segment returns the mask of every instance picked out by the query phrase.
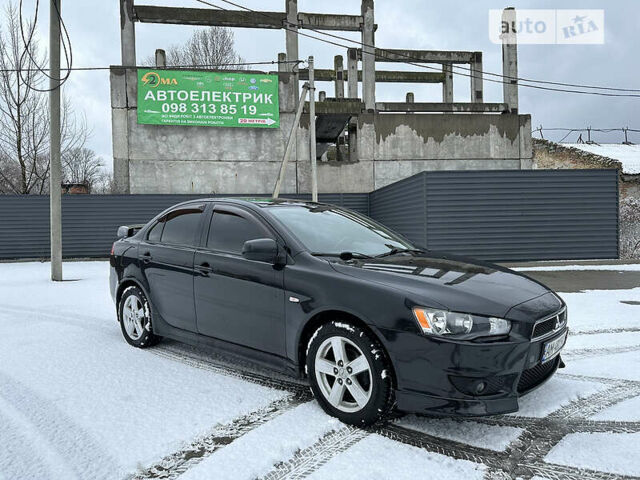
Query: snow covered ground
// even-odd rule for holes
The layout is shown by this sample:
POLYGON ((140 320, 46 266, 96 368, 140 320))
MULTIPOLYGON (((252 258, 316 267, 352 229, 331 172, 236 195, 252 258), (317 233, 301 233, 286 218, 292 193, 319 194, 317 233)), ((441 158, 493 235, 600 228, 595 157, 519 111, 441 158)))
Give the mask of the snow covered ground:
POLYGON ((367 431, 345 426, 324 414, 299 382, 169 341, 145 352, 129 347, 122 338, 108 291, 108 264, 104 262, 65 262, 65 282, 55 284, 48 281, 49 263, 0 263, 0 479, 138 479, 159 478, 209 479, 354 478, 410 479, 547 478, 594 479, 640 477, 640 304, 640 290, 600 290, 560 294, 568 304, 571 333, 563 357, 568 366, 545 385, 522 399, 519 413, 471 420, 425 418, 409 415, 367 431))

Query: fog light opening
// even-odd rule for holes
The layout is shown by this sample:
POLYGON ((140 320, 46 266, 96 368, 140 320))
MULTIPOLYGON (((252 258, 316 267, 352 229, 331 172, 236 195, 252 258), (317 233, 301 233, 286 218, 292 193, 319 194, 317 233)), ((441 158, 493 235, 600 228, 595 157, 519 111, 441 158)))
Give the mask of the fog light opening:
POLYGON ((475 391, 476 394, 481 394, 485 390, 487 385, 486 384, 485 382, 481 381, 476 384, 475 391))

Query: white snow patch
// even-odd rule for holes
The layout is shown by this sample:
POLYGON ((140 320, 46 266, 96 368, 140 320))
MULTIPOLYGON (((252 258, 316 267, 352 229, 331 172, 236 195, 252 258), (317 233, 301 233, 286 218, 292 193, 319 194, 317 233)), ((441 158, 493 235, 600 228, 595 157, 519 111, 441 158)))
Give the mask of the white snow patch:
POLYGON ((353 333, 355 330, 352 325, 346 323, 333 321, 335 322, 332 322, 335 327, 343 329, 353 333))
POLYGON ((604 384, 563 378, 556 375, 543 385, 532 392, 520 398, 519 403, 520 406, 519 411, 509 415, 539 418, 542 418, 575 400, 586 397, 608 387, 604 384))
POLYGON ((215 478, 217 480, 251 480, 267 474, 277 462, 291 458, 297 451, 312 445, 319 438, 330 431, 341 428, 343 425, 337 420, 325 414, 316 402, 308 402, 280 415, 274 419, 239 438, 226 447, 215 452, 209 457, 181 476, 181 480, 207 480, 215 478))
POLYGON ((592 334, 583 334, 569 335, 568 339, 563 351, 568 352, 581 349, 603 349, 622 347, 629 347, 638 346, 640 350, 640 332, 624 332, 620 333, 592 334))
POLYGON ((591 417, 592 420, 615 421, 640 421, 640 396, 637 396, 610 407, 591 417))
POLYGON ((496 451, 504 451, 512 441, 516 440, 524 430, 516 427, 498 426, 488 425, 468 420, 441 419, 418 417, 412 415, 403 418, 398 421, 399 425, 434 436, 496 451))
POLYGON ((617 379, 622 379, 640 381, 640 354, 636 351, 608 355, 583 358, 578 358, 567 363, 567 367, 563 372, 574 374, 589 376, 605 377, 617 379))
POLYGON ((591 290, 575 293, 562 293, 562 297, 568 306, 568 324, 571 332, 584 332, 596 330, 607 329, 640 327, 640 307, 636 305, 625 304, 620 301, 640 301, 640 288, 626 290, 591 290))
POLYGON ((610 144, 595 144, 573 143, 563 143, 562 146, 578 149, 589 153, 619 161, 621 163, 623 173, 630 174, 640 174, 640 145, 610 144))
POLYGON ((520 272, 533 271, 640 271, 640 263, 634 264, 608 265, 564 265, 548 266, 542 265, 527 267, 517 267, 511 269, 520 272))
POLYGON ((130 346, 123 339, 109 292, 107 262, 64 262, 64 278, 77 280, 51 283, 49 263, 0 264, 0 445, 0 477, 13 478, 122 478, 139 467, 151 464, 214 427, 284 397, 285 393, 176 362, 130 346))
POLYGON ((640 433, 624 434, 602 433, 575 433, 565 436, 547 455, 544 460, 550 463, 586 468, 624 475, 635 476, 640 475, 640 433))
POLYGON ((342 452, 331 459, 307 478, 311 480, 324 480, 328 478, 353 479, 380 479, 411 480, 426 478, 458 480, 463 478, 467 480, 482 479, 486 470, 483 465, 464 460, 456 460, 449 457, 423 450, 416 447, 401 444, 373 433, 357 443, 346 451, 342 452))

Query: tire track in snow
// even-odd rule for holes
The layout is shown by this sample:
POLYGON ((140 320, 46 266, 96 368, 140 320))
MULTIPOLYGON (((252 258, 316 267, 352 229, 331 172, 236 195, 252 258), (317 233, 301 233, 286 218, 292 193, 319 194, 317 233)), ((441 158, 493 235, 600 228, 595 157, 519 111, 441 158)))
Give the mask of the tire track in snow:
POLYGON ((635 351, 640 351, 640 345, 629 345, 631 346, 604 348, 588 348, 569 350, 563 353, 563 358, 576 359, 597 356, 611 355, 621 353, 625 353, 635 351))
POLYGON ((195 440, 185 447, 164 457, 158 462, 145 469, 127 477, 130 480, 145 480, 158 478, 167 479, 174 479, 199 463, 214 452, 226 446, 247 433, 306 401, 294 395, 275 401, 264 407, 237 418, 229 423, 216 426, 207 434, 195 440))
POLYGON ((295 382, 293 378, 290 380, 280 377, 277 373, 269 374, 246 368, 230 363, 222 362, 211 359, 204 356, 194 354, 173 346, 164 346, 161 344, 147 350, 148 352, 161 357, 176 361, 189 366, 202 369, 226 376, 241 379, 262 386, 285 391, 290 392, 298 396, 303 400, 308 400, 313 398, 308 384, 295 382))
POLYGON ((99 319, 85 315, 79 315, 76 313, 56 313, 49 311, 44 311, 27 307, 20 307, 7 304, 0 306, 0 314, 4 313, 8 315, 20 315, 22 321, 24 316, 36 316, 35 321, 42 322, 57 323, 67 325, 94 332, 98 330, 105 333, 112 334, 117 331, 120 335, 119 327, 115 329, 109 326, 110 324, 119 325, 114 317, 113 322, 103 322, 99 319))
POLYGON ((519 478, 528 479, 537 476, 552 479, 583 480, 606 480, 634 478, 628 476, 575 467, 552 464, 544 462, 544 457, 566 434, 588 431, 627 433, 637 432, 640 426, 640 422, 617 422, 588 420, 589 417, 620 402, 640 394, 640 382, 632 382, 596 377, 558 374, 565 377, 607 384, 609 388, 574 401, 543 418, 508 416, 500 416, 492 418, 478 418, 472 420, 481 423, 502 426, 524 427, 524 431, 503 453, 473 446, 460 442, 444 439, 396 425, 388 424, 377 428, 376 432, 391 439, 456 459, 468 460, 489 467, 484 478, 491 479, 519 478))
POLYGON ((621 333, 640 332, 640 327, 623 327, 619 328, 603 329, 595 330, 575 331, 570 331, 569 335, 573 337, 577 336, 588 335, 608 334, 613 333, 621 333))
MULTIPOLYGON (((534 476, 541 476, 552 479, 624 479, 628 476, 574 467, 557 465, 544 462, 544 458, 566 435, 582 431, 571 427, 571 419, 585 419, 611 406, 640 394, 640 382, 614 381, 610 379, 603 380, 599 377, 589 377, 571 376, 573 378, 609 384, 609 388, 578 399, 558 409, 546 417, 532 421, 521 435, 512 443, 508 449, 510 455, 518 459, 514 469, 508 471, 513 475, 524 478, 530 478, 534 476)), ((607 422, 602 422, 606 428, 607 422)), ((595 421, 591 423, 600 423, 595 421)))
POLYGON ((101 479, 113 478, 114 471, 120 470, 118 462, 105 453, 105 449, 94 437, 62 410, 54 406, 52 402, 18 381, 0 371, 0 396, 27 421, 32 424, 40 436, 60 458, 65 465, 80 479, 86 478, 101 479))
POLYGON ((356 427, 347 426, 338 430, 331 431, 323 436, 316 442, 312 445, 296 453, 289 459, 275 465, 272 471, 261 477, 261 480, 293 480, 305 478, 325 464, 332 458, 348 449, 371 433, 370 432, 356 427))

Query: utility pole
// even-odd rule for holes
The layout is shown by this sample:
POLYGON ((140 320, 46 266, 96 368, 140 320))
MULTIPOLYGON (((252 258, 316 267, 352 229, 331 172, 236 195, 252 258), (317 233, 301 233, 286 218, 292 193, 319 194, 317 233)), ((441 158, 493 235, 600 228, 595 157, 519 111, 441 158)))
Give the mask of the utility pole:
POLYGON ((303 86, 295 117, 289 136, 279 173, 278 178, 274 187, 272 198, 276 199, 279 198, 281 188, 286 171, 286 167, 292 151, 295 141, 297 137, 296 132, 299 126, 308 90, 309 90, 309 85, 306 81, 303 86))
POLYGON ((49 94, 50 122, 50 238, 51 274, 51 281, 62 281, 62 230, 61 207, 61 160, 60 83, 60 32, 61 0, 50 0, 50 90, 49 94))
POLYGON ((314 66, 314 56, 308 56, 309 86, 309 92, 310 96, 309 109, 309 127, 310 149, 312 196, 312 201, 317 203, 318 199, 317 168, 316 147, 316 129, 315 106, 314 66))

